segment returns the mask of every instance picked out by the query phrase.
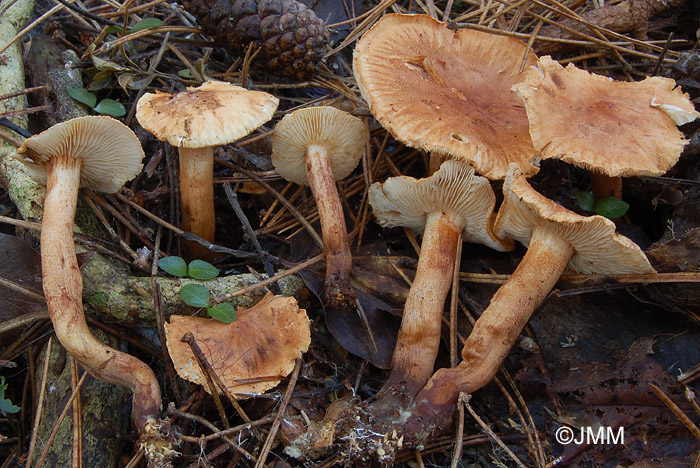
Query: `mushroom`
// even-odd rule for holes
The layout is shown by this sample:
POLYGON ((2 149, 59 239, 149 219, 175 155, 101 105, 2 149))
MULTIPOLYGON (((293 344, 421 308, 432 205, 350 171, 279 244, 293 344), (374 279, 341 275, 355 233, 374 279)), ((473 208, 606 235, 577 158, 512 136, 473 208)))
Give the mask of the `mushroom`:
POLYGON ((75 251, 73 230, 79 187, 110 193, 116 192, 126 182, 140 173, 144 154, 139 141, 133 132, 122 123, 109 117, 88 116, 77 118, 57 124, 45 131, 28 139, 16 151, 17 158, 27 165, 32 176, 47 186, 41 232, 41 252, 44 295, 57 338, 70 354, 78 360, 84 368, 98 379, 133 390, 132 418, 141 436, 141 443, 152 463, 166 463, 173 453, 171 442, 163 432, 168 426, 159 420, 161 408, 161 394, 159 384, 152 370, 139 359, 103 344, 92 335, 85 320, 82 301, 82 278, 75 251))
POLYGON ((677 127, 698 117, 693 104, 672 79, 652 77, 639 82, 622 82, 582 70, 570 64, 565 68, 546 55, 527 74, 523 81, 513 87, 524 100, 530 124, 530 134, 534 145, 541 153, 542 159, 556 158, 589 170, 596 199, 612 196, 621 198, 621 177, 641 175, 661 175, 675 164, 686 141, 677 127))
POLYGON ((332 107, 321 106, 297 110, 287 115, 276 125, 272 141, 272 162, 277 172, 285 179, 301 185, 309 185, 315 198, 322 230, 323 246, 326 256, 326 268, 323 300, 327 306, 340 311, 352 310, 355 306, 356 292, 350 283, 350 273, 352 262, 343 210, 335 183, 349 175, 357 165, 364 151, 368 138, 367 129, 363 121, 345 112, 332 107))
POLYGON ((183 378, 204 386, 208 392, 212 393, 190 347, 180 340, 187 332, 191 332, 200 347, 230 393, 241 399, 261 393, 275 386, 294 369, 295 362, 310 346, 310 322, 304 309, 300 309, 294 297, 274 296, 269 292, 260 302, 248 309, 238 308, 236 321, 228 324, 212 319, 197 317, 173 315, 165 326, 168 350, 178 374, 183 378))
POLYGON ((434 362, 438 351, 444 302, 451 285, 458 241, 479 242, 502 252, 513 246, 497 239, 492 230, 492 219, 494 212, 495 196, 487 179, 476 175, 468 164, 455 160, 447 160, 431 177, 418 180, 405 176, 391 178, 382 184, 376 183, 369 188, 369 200, 379 224, 386 227, 405 226, 424 234, 416 274, 406 300, 399 334, 392 361, 392 372, 384 388, 396 385, 405 385, 410 395, 414 395, 425 383, 433 372, 434 362))
MULTIPOLYGON (((213 185, 213 147, 233 142, 250 133, 271 118, 278 105, 278 99, 268 93, 248 90, 225 82, 208 81, 196 88, 191 87, 184 91, 173 94, 160 92, 144 94, 137 104, 136 118, 142 126, 160 140, 165 140, 179 149, 180 172, 180 189, 182 220, 182 229, 191 232, 211 243, 215 241, 215 219, 213 185)), ((196 244, 186 242, 185 248, 188 258, 214 259, 212 252, 196 244)))
POLYGON ((536 64, 536 57, 522 41, 469 29, 453 31, 446 25, 426 15, 410 15, 388 14, 380 19, 358 42, 354 52, 353 69, 356 81, 363 97, 376 119, 399 140, 409 146, 431 152, 431 174, 446 157, 468 160, 480 174, 491 179, 503 179, 511 162, 516 162, 529 177, 539 170, 533 163, 538 155, 530 139, 527 116, 522 101, 511 89, 525 75, 519 71, 522 65, 530 66, 536 64))
POLYGON ((416 413, 424 423, 431 421, 440 426, 451 417, 459 392, 471 393, 483 387, 493 378, 533 312, 546 297, 567 267, 574 272, 589 274, 599 273, 612 274, 655 273, 641 249, 629 239, 615 233, 615 223, 601 216, 579 216, 541 195, 532 188, 516 165, 512 165, 504 183, 504 201, 497 215, 494 230, 499 237, 513 238, 529 248, 510 278, 495 294, 488 307, 475 323, 462 351, 462 362, 455 368, 438 370, 416 397, 416 413))

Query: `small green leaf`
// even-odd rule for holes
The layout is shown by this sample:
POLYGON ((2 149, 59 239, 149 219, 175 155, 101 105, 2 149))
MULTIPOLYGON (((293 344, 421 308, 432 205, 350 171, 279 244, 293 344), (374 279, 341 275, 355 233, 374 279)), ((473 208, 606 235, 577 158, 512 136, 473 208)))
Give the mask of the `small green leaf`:
POLYGON ((134 32, 159 27, 163 25, 163 21, 157 18, 154 18, 145 18, 134 25, 130 30, 130 32, 134 32))
MULTIPOLYGON (((5 398, 5 391, 8 386, 5 382, 5 377, 0 375, 0 411, 7 413, 15 413, 19 412, 21 408, 17 406, 13 405, 11 401, 5 398)), ((235 318, 235 310, 234 312, 234 320, 235 318)))
POLYGON ((111 99, 104 99, 93 109, 100 114, 107 115, 114 117, 121 117, 126 114, 126 110, 124 106, 120 103, 111 99))
POLYGON ((586 212, 592 212, 594 205, 594 198, 592 194, 588 192, 580 191, 576 192, 576 196, 578 205, 580 209, 586 212))
POLYGON ((207 308, 209 315, 213 318, 221 322, 226 323, 230 323, 236 320, 236 311, 234 307, 229 303, 221 303, 214 307, 207 308))
POLYGON ((184 69, 177 72, 178 76, 185 79, 193 79, 193 76, 190 70, 188 69, 184 69))
POLYGON ((184 259, 180 257, 176 256, 170 256, 163 258, 159 259, 158 265, 161 269, 174 276, 183 277, 187 275, 187 265, 184 259))
POLYGON ((120 26, 112 25, 113 26, 108 26, 106 29, 106 33, 111 34, 117 34, 122 32, 123 30, 124 29, 120 26))
POLYGON ((200 280, 206 280, 214 278, 218 276, 219 270, 209 263, 205 261, 201 260, 193 260, 189 265, 187 274, 192 278, 200 280))
POLYGON ((68 93, 71 97, 77 101, 86 105, 91 108, 94 108, 97 102, 97 98, 95 94, 90 92, 84 88, 72 86, 68 86, 66 89, 68 93))
POLYGON ((198 284, 186 284, 180 290, 180 296, 183 302, 190 306, 200 308, 205 307, 209 304, 210 292, 206 287, 198 284))
POLYGON ((610 219, 614 219, 622 217, 629 209, 629 204, 623 201, 613 197, 607 197, 596 201, 593 211, 597 214, 610 219))

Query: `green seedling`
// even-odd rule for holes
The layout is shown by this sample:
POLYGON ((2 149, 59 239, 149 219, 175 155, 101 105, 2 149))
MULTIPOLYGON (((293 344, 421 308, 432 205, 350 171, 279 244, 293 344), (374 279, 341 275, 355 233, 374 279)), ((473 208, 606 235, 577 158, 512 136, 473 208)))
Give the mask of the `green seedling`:
POLYGON ((126 113, 126 108, 120 103, 111 99, 102 99, 98 104, 96 95, 84 88, 71 86, 67 87, 68 94, 75 100, 84 104, 91 108, 95 112, 101 115, 106 115, 114 117, 123 117, 126 113))
POLYGON ((576 193, 577 203, 580 209, 588 214, 594 214, 603 216, 609 219, 614 219, 622 217, 629 210, 629 204, 623 201, 613 197, 606 197, 596 201, 591 193, 580 191, 576 193))
MULTIPOLYGON (((236 309, 229 303, 223 303, 211 306, 211 294, 208 288, 200 284, 192 283, 183 286, 180 290, 180 296, 183 302, 190 306, 198 308, 206 308, 209 316, 224 323, 232 323, 236 318, 236 309)), ((159 267, 166 272, 179 277, 188 277, 198 280, 207 280, 212 279, 218 276, 219 270, 208 262, 200 260, 193 260, 188 266, 183 258, 175 256, 172 256, 159 259, 159 267)))
POLYGON ((5 391, 8 386, 5 382, 5 377, 0 375, 0 411, 5 413, 12 414, 19 412, 21 408, 12 404, 10 400, 5 398, 5 391))

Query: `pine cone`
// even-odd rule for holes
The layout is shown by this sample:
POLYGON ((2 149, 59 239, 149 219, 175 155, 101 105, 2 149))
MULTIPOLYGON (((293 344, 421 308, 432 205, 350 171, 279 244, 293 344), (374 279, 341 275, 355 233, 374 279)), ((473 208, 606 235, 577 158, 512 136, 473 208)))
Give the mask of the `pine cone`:
POLYGON ((184 0, 183 4, 188 11, 196 17, 199 24, 214 40, 220 46, 229 48, 232 52, 242 56, 250 43, 262 48, 255 61, 275 75, 304 80, 312 74, 323 56, 329 35, 324 23, 314 12, 296 0, 184 0))

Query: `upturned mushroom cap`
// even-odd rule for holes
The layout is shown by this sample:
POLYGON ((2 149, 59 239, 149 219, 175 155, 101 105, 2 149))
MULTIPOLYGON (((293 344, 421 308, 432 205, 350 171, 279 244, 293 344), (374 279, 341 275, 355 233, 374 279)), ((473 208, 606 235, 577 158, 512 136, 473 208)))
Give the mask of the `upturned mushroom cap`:
POLYGON ((511 89, 525 74, 519 72, 524 56, 528 67, 536 63, 536 56, 519 40, 468 29, 453 31, 445 24, 425 15, 406 15, 388 14, 377 22, 358 42, 354 52, 353 68, 355 77, 363 97, 376 119, 398 139, 411 147, 444 154, 470 162, 478 172, 491 179, 503 179, 511 162, 516 162, 527 175, 534 175, 539 169, 532 164, 538 155, 530 139, 527 116, 521 100, 511 89))
POLYGON ((677 125, 693 120, 698 116, 691 101, 671 79, 656 77, 648 78, 640 82, 621 82, 576 68, 572 63, 565 68, 546 55, 540 59, 537 67, 531 69, 522 83, 513 86, 525 101, 530 124, 530 133, 535 147, 542 152, 542 159, 557 158, 572 164, 612 176, 662 175, 676 163, 686 142, 677 125))
POLYGON ((179 375, 183 378, 204 386, 207 391, 212 392, 206 384, 206 380, 188 344, 180 341, 187 332, 191 332, 210 363, 230 392, 242 398, 263 392, 275 386, 293 370, 296 360, 308 349, 310 342, 310 323, 305 311, 299 308, 294 298, 268 295, 250 309, 238 309, 236 321, 228 324, 207 318, 172 315, 169 324, 165 324, 168 350, 179 375), (253 383, 237 382, 242 379, 250 379, 273 376, 280 379, 267 379, 253 383))
POLYGON ((16 157, 27 166, 31 177, 42 183, 46 183, 46 174, 45 163, 53 157, 79 158, 83 160, 81 174, 81 187, 112 194, 120 189, 124 183, 134 178, 141 170, 144 153, 140 143, 134 132, 118 120, 104 116, 87 116, 73 119, 56 124, 43 132, 28 139, 16 151, 16 157))
POLYGON ((615 223, 601 216, 581 216, 561 206, 535 191, 517 167, 512 165, 504 182, 504 201, 498 213, 495 224, 495 232, 499 237, 513 238, 528 247, 534 228, 539 227, 556 232, 568 241, 573 247, 575 251, 568 265, 568 269, 574 272, 586 274, 615 274, 654 273, 653 269, 645 255, 637 245, 626 237, 615 233, 615 223))
POLYGON ((348 176, 357 165, 365 149, 365 145, 368 139, 367 129, 362 120, 336 108, 325 106, 319 106, 297 110, 285 116, 276 126, 272 141, 272 162, 277 172, 287 180, 302 185, 308 185, 305 160, 307 149, 313 145, 324 147, 329 157, 334 178, 340 180, 348 176))
POLYGON ((407 227, 419 233, 425 228, 428 214, 432 212, 441 211, 457 226, 464 226, 462 236, 464 241, 483 244, 498 251, 512 250, 512 242, 502 241, 494 235, 492 227, 492 218, 494 214, 495 196, 488 180, 475 174, 474 169, 462 161, 448 160, 441 165, 439 170, 430 177, 423 179, 416 179, 407 176, 393 177, 382 183, 374 183, 369 189, 369 200, 378 223, 384 227, 407 227))
POLYGON ((179 92, 173 95, 161 92, 144 94, 138 101, 136 117, 140 124, 160 140, 168 141, 172 146, 190 148, 200 148, 230 143, 247 135, 272 118, 279 102, 277 98, 265 92, 253 91, 223 82, 209 81, 198 87, 188 87, 186 91, 179 92))

